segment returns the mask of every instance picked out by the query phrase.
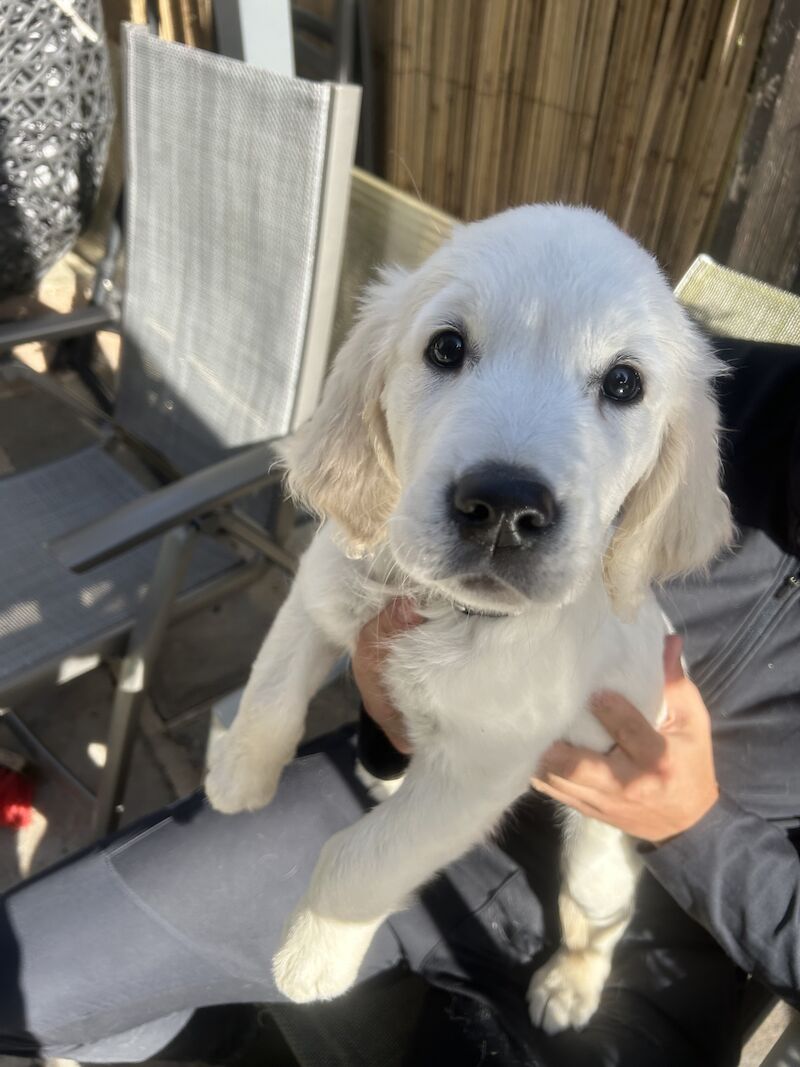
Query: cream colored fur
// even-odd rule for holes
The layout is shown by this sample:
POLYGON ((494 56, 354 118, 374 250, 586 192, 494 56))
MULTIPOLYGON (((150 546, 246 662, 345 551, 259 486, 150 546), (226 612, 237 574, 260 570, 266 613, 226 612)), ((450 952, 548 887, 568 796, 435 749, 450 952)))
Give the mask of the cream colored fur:
MULTIPOLYGON (((393 640, 386 670, 387 691, 406 718, 415 753, 404 782, 382 804, 328 842, 273 964, 277 985, 295 1001, 332 998, 352 985, 375 928, 429 878, 491 832, 512 802, 524 792, 544 750, 558 737, 604 750, 610 741, 586 707, 596 689, 618 689, 655 722, 661 711, 663 619, 650 589, 653 582, 705 565, 730 536, 729 507, 718 487, 717 416, 711 390, 716 364, 648 254, 594 211, 535 205, 458 229, 451 241, 414 273, 388 272, 366 295, 359 323, 339 354, 318 411, 285 447, 289 486, 296 497, 326 519, 300 566, 296 581, 257 658, 234 726, 212 753, 206 791, 218 810, 232 812, 267 804, 302 732, 308 702, 342 649, 353 650, 359 629, 397 593, 414 595, 427 622, 393 640), (552 488, 563 510, 556 536, 525 556, 510 577, 497 578, 492 557, 469 570, 447 503, 448 488, 465 471, 490 461, 537 470, 552 488), (471 358, 458 372, 435 372, 422 357, 431 334, 455 325, 467 336, 471 358), (643 399, 625 407, 601 397, 599 383, 607 369, 622 358, 636 365, 644 383, 643 399), (453 603, 506 616, 492 619, 455 610, 453 603)), ((615 946, 629 918, 638 868, 636 854, 622 833, 570 814, 561 900, 564 946, 532 980, 529 998, 532 1020, 550 1031, 584 1025, 596 1009, 615 946)))

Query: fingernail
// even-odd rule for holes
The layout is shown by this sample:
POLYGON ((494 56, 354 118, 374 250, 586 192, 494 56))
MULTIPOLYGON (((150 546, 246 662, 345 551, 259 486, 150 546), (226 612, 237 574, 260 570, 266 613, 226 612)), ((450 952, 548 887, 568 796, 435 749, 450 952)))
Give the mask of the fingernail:
POLYGON ((681 658, 683 647, 683 641, 681 637, 675 634, 666 636, 664 644, 664 673, 667 678, 676 677, 683 677, 684 673, 681 658))

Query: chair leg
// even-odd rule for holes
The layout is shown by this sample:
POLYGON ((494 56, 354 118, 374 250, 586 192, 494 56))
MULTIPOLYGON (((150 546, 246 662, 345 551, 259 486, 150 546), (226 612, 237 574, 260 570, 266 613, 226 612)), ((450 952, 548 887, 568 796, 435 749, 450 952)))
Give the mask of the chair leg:
POLYGON ((274 539, 265 529, 249 517, 236 509, 228 509, 219 517, 218 524, 221 529, 237 540, 255 549, 271 562, 282 568, 290 577, 294 577, 297 569, 297 558, 281 547, 279 541, 274 539))
POLYGON ((196 532, 192 527, 178 527, 164 534, 155 569, 132 631, 120 670, 113 704, 108 738, 106 763, 100 784, 95 812, 95 829, 98 836, 115 830, 124 809, 124 793, 142 704, 159 651, 172 606, 193 546, 196 532))

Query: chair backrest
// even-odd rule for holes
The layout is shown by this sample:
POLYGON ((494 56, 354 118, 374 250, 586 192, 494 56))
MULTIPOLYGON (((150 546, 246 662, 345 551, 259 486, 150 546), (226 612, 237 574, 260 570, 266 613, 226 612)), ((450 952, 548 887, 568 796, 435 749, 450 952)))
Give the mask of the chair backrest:
POLYGON ((770 343, 800 344, 800 296, 782 290, 717 263, 704 253, 696 258, 676 287, 676 296, 698 322, 710 332, 720 335, 770 343))
POLYGON ((143 28, 127 27, 125 36, 126 146, 126 281, 123 321, 124 346, 116 416, 121 425, 163 454, 181 473, 196 470, 246 444, 287 433, 314 410, 324 374, 337 291, 358 115, 359 91, 356 87, 306 82, 261 71, 239 61, 156 39, 143 28))
POLYGON ((354 322, 360 298, 381 267, 396 266, 411 270, 417 267, 450 236, 456 220, 369 173, 354 167, 342 273, 333 331, 332 353, 338 349, 354 322))

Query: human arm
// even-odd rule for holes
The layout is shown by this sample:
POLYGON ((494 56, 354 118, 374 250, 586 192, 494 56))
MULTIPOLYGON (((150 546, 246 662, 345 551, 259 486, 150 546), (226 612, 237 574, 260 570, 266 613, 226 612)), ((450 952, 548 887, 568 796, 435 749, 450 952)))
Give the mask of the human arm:
POLYGON ((381 613, 364 626, 360 632, 352 660, 353 674, 362 699, 362 712, 359 727, 358 752, 359 760, 369 773, 378 778, 389 780, 399 777, 406 769, 411 750, 402 716, 394 709, 383 687, 382 680, 383 662, 390 649, 392 639, 405 630, 424 621, 415 611, 411 599, 394 599, 381 613))
POLYGON ((781 997, 796 1006, 800 1005, 800 856, 784 832, 763 819, 742 809, 724 794, 695 825, 658 847, 640 847, 645 865, 684 910, 711 932, 730 958, 745 971, 752 974, 781 997))
POLYGON ((558 743, 547 755, 537 786, 544 792, 642 839, 639 849, 646 866, 683 909, 712 933, 729 956, 745 971, 753 973, 779 995, 796 1004, 800 998, 800 862, 797 851, 785 834, 767 821, 740 808, 729 796, 719 794, 713 768, 708 714, 699 693, 680 670, 679 645, 671 644, 665 653, 666 697, 671 716, 661 730, 654 730, 638 712, 619 697, 607 697, 593 708, 618 742, 607 756, 558 743))

